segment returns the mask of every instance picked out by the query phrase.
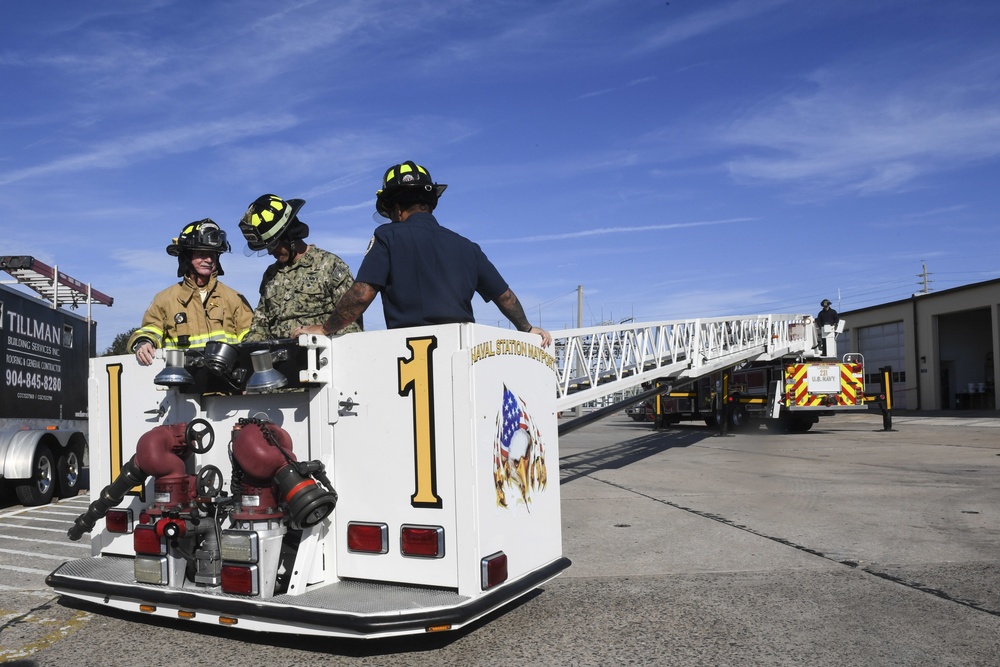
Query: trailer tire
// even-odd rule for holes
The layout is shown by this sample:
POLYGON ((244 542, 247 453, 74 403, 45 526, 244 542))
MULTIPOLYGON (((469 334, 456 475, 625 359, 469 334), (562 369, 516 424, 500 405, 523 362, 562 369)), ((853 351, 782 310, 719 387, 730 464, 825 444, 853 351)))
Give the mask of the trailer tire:
POLYGON ((47 445, 39 443, 36 448, 31 470, 32 475, 29 481, 18 484, 15 488, 17 497, 20 503, 26 506, 35 506, 47 504, 51 501, 54 495, 56 484, 56 466, 50 449, 47 445))
POLYGON ((57 460, 57 468, 59 484, 59 496, 63 498, 73 497, 79 494, 82 480, 83 458, 82 448, 77 444, 69 444, 62 455, 57 460))

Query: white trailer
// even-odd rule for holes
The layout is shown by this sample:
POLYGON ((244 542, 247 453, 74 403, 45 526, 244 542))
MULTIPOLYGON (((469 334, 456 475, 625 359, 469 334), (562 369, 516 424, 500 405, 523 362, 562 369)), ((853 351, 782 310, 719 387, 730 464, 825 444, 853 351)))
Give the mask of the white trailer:
POLYGON ((0 256, 0 269, 13 277, 2 282, 22 285, 36 292, 39 297, 0 284, 0 362, 3 368, 3 382, 0 386, 0 483, 13 485, 18 499, 23 505, 43 505, 57 495, 64 497, 76 495, 80 489, 87 446, 88 407, 87 392, 89 359, 94 353, 96 325, 90 318, 89 306, 93 303, 112 305, 112 299, 30 256, 0 256), (86 318, 71 312, 62 306, 76 307, 84 304, 89 307, 86 318))

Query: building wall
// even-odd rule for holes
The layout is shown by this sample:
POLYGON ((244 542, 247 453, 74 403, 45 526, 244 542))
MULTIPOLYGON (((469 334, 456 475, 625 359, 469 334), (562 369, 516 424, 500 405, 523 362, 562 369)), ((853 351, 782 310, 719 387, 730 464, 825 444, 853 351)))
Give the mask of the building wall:
MULTIPOLYGON (((995 383, 1000 372, 1000 279, 922 295, 874 307, 840 313, 845 322, 845 341, 853 352, 861 352, 858 332, 861 328, 902 321, 904 334, 904 369, 892 369, 904 371, 905 380, 894 384, 897 407, 908 409, 953 409, 957 407, 973 407, 1000 409, 995 383), (968 396, 968 383, 984 384, 985 394, 968 396)), ((865 368, 868 373, 876 372, 878 368, 865 368)), ((868 385, 867 391, 872 392, 878 388, 868 385)))

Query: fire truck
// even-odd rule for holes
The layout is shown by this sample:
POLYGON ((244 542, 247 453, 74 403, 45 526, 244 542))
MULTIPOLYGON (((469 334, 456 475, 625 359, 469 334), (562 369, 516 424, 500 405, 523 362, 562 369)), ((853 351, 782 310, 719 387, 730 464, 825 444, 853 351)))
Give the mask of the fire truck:
POLYGON ((46 580, 58 593, 135 614, 260 631, 366 639, 458 629, 542 586, 571 564, 562 553, 559 476, 559 436, 623 407, 611 404, 574 419, 559 420, 560 412, 664 378, 697 378, 752 359, 779 358, 807 350, 806 315, 753 316, 605 326, 554 332, 554 347, 542 349, 537 336, 476 324, 457 324, 239 344, 211 343, 203 349, 159 352, 153 366, 141 367, 132 356, 94 358, 90 371, 92 503, 68 530, 71 540, 90 532, 92 556, 62 564, 46 580))
POLYGON ((807 432, 822 417, 842 412, 869 409, 864 387, 864 363, 861 354, 848 354, 842 359, 804 359, 801 355, 772 362, 752 362, 715 377, 703 378, 680 387, 668 385, 663 393, 643 403, 649 420, 660 426, 683 421, 704 421, 709 427, 720 428, 724 422, 729 430, 740 430, 755 424, 763 424, 770 430, 787 433, 807 432))
POLYGON ((684 421, 703 421, 708 427, 738 430, 762 423, 770 430, 787 433, 807 432, 821 417, 843 412, 869 409, 868 401, 885 395, 868 396, 865 392, 863 355, 850 352, 838 360, 835 335, 843 330, 843 320, 839 326, 826 341, 820 340, 821 332, 810 327, 803 330, 803 337, 809 341, 804 348, 781 358, 748 359, 719 372, 675 381, 670 378, 659 378, 644 385, 645 390, 655 386, 652 396, 627 407, 625 412, 635 421, 652 422, 659 428, 684 421))
POLYGON ((68 276, 30 256, 0 256, 0 269, 13 277, 6 282, 22 285, 36 292, 38 296, 0 284, 0 352, 3 368, 3 383, 0 387, 0 483, 12 485, 21 504, 28 505, 45 505, 56 496, 74 496, 80 491, 87 447, 88 408, 87 393, 89 358, 94 355, 96 325, 90 318, 90 304, 112 305, 113 299, 68 276), (62 306, 78 307, 85 304, 88 308, 86 318, 71 312, 62 306))

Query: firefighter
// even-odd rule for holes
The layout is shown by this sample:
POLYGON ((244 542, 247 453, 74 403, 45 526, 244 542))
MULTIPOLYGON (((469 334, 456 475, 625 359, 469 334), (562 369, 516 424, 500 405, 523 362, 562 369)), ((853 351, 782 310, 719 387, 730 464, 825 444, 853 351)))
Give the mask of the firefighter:
POLYGON ((232 344, 240 342, 249 331, 253 310, 244 297, 217 279, 224 273, 220 263, 220 253, 231 251, 225 232, 211 219, 206 218, 186 225, 166 249, 167 253, 178 258, 177 274, 182 280, 157 294, 145 312, 141 325, 129 338, 128 347, 141 365, 149 365, 154 357, 154 349, 188 349, 204 347, 209 341, 219 341, 232 344))
POLYGON ((823 356, 828 356, 828 339, 836 335, 834 330, 839 322, 839 316, 836 310, 832 309, 832 304, 830 300, 824 299, 821 303, 821 309, 817 315, 815 321, 816 325, 819 330, 821 339, 821 349, 823 356))
MULTIPOLYGON (((298 218, 298 212, 305 203, 302 199, 284 200, 272 194, 264 194, 251 204, 239 224, 250 252, 271 255, 276 261, 265 270, 260 287, 260 298, 246 341, 258 341, 288 338, 295 327, 320 324, 354 282, 354 278, 347 264, 339 256, 304 242, 310 228, 298 218)), ((362 331, 363 322, 345 322, 337 333, 362 331)))
POLYGON ((440 225, 432 213, 447 185, 435 183, 426 168, 409 161, 391 167, 385 172, 381 188, 376 194, 376 212, 391 222, 378 226, 374 233, 354 284, 330 312, 324 323, 292 330, 293 336, 302 333, 330 335, 361 316, 378 293, 382 293, 383 311, 387 329, 460 322, 474 322, 472 299, 476 292, 487 302, 492 301, 519 331, 540 335, 543 348, 551 344, 551 335, 546 331, 530 324, 517 297, 477 244, 440 225))

